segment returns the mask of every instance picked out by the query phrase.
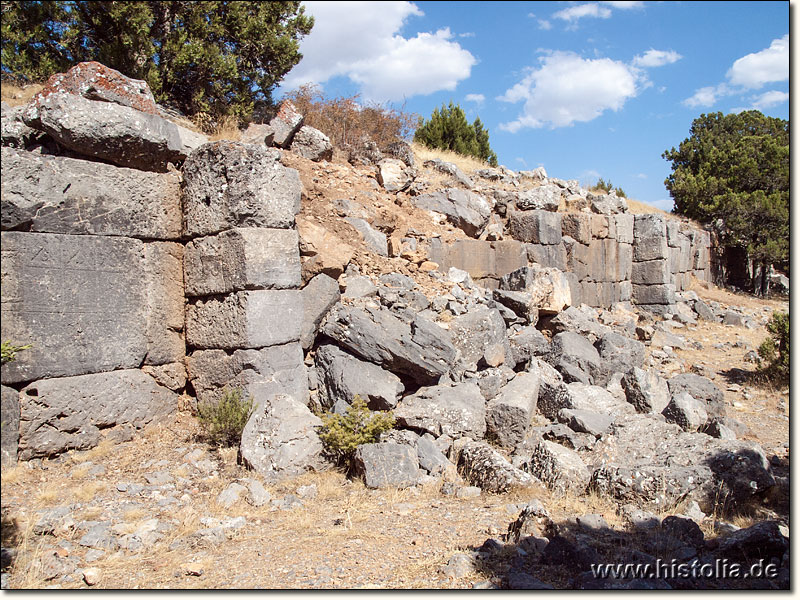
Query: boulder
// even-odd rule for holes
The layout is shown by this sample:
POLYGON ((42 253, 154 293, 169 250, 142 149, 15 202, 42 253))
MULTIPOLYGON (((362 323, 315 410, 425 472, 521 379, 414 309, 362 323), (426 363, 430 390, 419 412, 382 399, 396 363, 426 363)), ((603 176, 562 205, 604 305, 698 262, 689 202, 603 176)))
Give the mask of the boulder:
POLYGON ((411 184, 412 178, 408 171, 404 162, 395 158, 387 158, 382 160, 378 164, 378 168, 377 179, 384 189, 390 192, 395 192, 404 190, 411 184))
POLYGON ((590 479, 590 473, 578 454, 574 451, 553 442, 542 440, 534 448, 530 460, 524 465, 523 469, 533 474, 551 489, 564 490, 574 493, 580 494, 585 491, 590 479))
POLYGON ((274 134, 272 143, 276 146, 283 148, 289 148, 295 135, 303 124, 303 117, 290 100, 283 100, 275 117, 273 117, 269 124, 274 134))
POLYGON ((546 355, 549 351, 549 345, 550 343, 542 333, 532 325, 529 325, 513 333, 508 337, 513 365, 508 365, 514 368, 520 365, 527 365, 531 363, 532 358, 546 355))
POLYGON ((609 428, 613 421, 613 417, 603 413, 581 409, 562 409, 559 413, 558 417, 560 421, 568 425, 574 431, 581 433, 587 433, 597 437, 602 436, 609 428))
POLYGON ((537 369, 540 374, 540 379, 539 394, 537 404, 538 412, 552 421, 556 420, 559 410, 563 408, 573 408, 573 397, 562 377, 560 373, 548 363, 543 360, 537 359, 532 359, 531 366, 535 363, 537 369))
POLYGON ((300 218, 297 222, 297 227, 300 239, 300 247, 302 266, 301 276, 304 282, 321 273, 336 280, 342 274, 354 256, 355 250, 351 245, 345 243, 334 233, 330 231, 323 226, 309 220, 300 218))
POLYGON ((445 473, 452 464, 433 441, 432 436, 423 436, 417 438, 416 445, 417 455, 420 467, 433 475, 445 473))
POLYGON ((330 309, 340 300, 339 286, 336 280, 321 272, 311 279, 302 290, 303 317, 300 340, 304 350, 308 350, 313 345, 320 325, 330 309))
POLYGON ((685 431, 693 432, 703 428, 707 420, 708 416, 701 402, 697 400, 685 392, 681 392, 672 396, 670 402, 664 409, 662 413, 668 422, 677 424, 685 431))
POLYGON ((530 306, 535 306, 541 314, 556 314, 572 304, 571 292, 569 282, 562 271, 554 268, 542 267, 536 264, 519 268, 503 276, 499 285, 500 289, 504 290, 528 292, 533 296, 530 306))
POLYGON ((454 319, 450 323, 450 333, 453 346, 460 351, 462 363, 469 370, 474 370, 483 359, 488 351, 498 350, 502 358, 505 354, 506 338, 506 329, 505 322, 498 310, 479 305, 473 309, 454 319))
POLYGON ((261 123, 250 123, 247 128, 242 134, 239 140, 241 143, 248 144, 263 145, 269 148, 273 144, 275 132, 270 125, 261 123))
POLYGON ((437 438, 443 434, 453 437, 467 436, 477 440, 483 438, 486 432, 486 404, 478 386, 471 382, 464 382, 451 387, 441 386, 422 388, 416 393, 401 400, 394 411, 398 426, 429 433, 437 438))
POLYGON ((140 427, 166 417, 177 409, 178 395, 156 384, 152 378, 137 368, 110 372, 40 380, 26 386, 20 393, 19 456, 21 460, 51 456, 73 449, 83 450, 96 446, 102 439, 102 430, 115 426, 140 427))
POLYGON ((235 228, 216 235, 195 239, 187 244, 184 259, 186 296, 200 296, 229 293, 235 291, 265 289, 286 289, 299 288, 301 283, 300 262, 297 232, 293 230, 258 228, 235 228))
POLYGON ((26 107, 22 106, 9 107, 4 101, 0 106, 0 142, 3 147, 9 147, 24 150, 35 145, 37 141, 46 141, 47 135, 28 126, 24 123, 22 116, 26 107))
POLYGON ((461 448, 458 460, 458 469, 465 480, 487 492, 494 493, 504 493, 517 486, 524 486, 533 484, 536 480, 528 473, 511 465, 504 457, 485 442, 470 440, 461 448))
POLYGON ((789 549, 789 540, 781 531, 781 524, 776 521, 763 521, 746 528, 740 529, 726 536, 720 540, 720 544, 716 552, 718 556, 734 561, 744 561, 749 562, 762 559, 766 562, 776 559, 780 560, 789 549))
POLYGON ((301 185, 298 172, 283 166, 280 162, 280 152, 273 149, 227 141, 219 141, 206 144, 199 148, 184 165, 182 172, 184 180, 184 234, 190 237, 209 235, 237 227, 251 227, 288 229, 294 227, 295 217, 300 208, 301 185))
POLYGON ((287 395, 272 393, 254 396, 256 408, 243 431, 240 446, 240 454, 245 465, 259 473, 267 482, 275 482, 286 478, 293 477, 310 470, 322 470, 325 466, 322 456, 323 447, 316 430, 322 425, 322 421, 312 413, 305 404, 287 395))
POLYGON ((611 332, 603 335, 595 344, 601 360, 609 372, 625 372, 632 368, 642 366, 645 358, 645 347, 642 342, 611 332))
POLYGON ((2 230, 23 229, 37 232, 100 235, 169 240, 180 239, 182 226, 180 188, 180 179, 176 173, 153 173, 71 158, 42 155, 2 147, 2 230))
POLYGON ((561 243, 562 234, 560 213, 543 210, 530 210, 528 211, 511 211, 509 217, 508 231, 515 240, 538 244, 552 245, 561 243))
POLYGON ((570 372, 570 366, 576 367, 588 375, 590 382, 599 385, 605 385, 610 375, 608 367, 603 363, 597 350, 587 339, 580 335, 572 332, 563 332, 554 336, 551 342, 550 351, 544 359, 563 374, 570 372))
POLYGON ((388 242, 385 234, 373 228, 365 219, 348 217, 344 219, 356 229, 363 239, 368 248, 381 256, 388 256, 388 242))
POLYGON ((367 488, 408 487, 417 483, 420 476, 419 465, 416 453, 410 446, 391 443, 361 444, 356 451, 354 461, 356 471, 363 476, 367 488))
POLYGON ((568 331, 579 334, 594 343, 606 334, 613 331, 610 327, 598 322, 595 309, 585 306, 570 306, 561 311, 550 320, 547 326, 549 330, 556 334, 568 331))
POLYGON ((670 402, 670 394, 667 382, 656 373, 651 371, 646 371, 635 366, 623 376, 621 382, 627 401, 635 407, 638 412, 660 414, 670 402))
POLYGON ((144 170, 164 172, 168 170, 168 163, 180 164, 195 150, 207 141, 205 136, 187 130, 155 114, 145 113, 130 107, 103 101, 89 100, 81 96, 62 92, 41 93, 32 99, 23 113, 23 120, 29 127, 46 133, 62 146, 82 155, 110 162, 120 166, 144 170))
POLYGON ((20 413, 19 392, 12 388, 5 386, 0 386, 1 396, 0 414, 2 415, 2 428, 0 428, 0 462, 3 468, 8 467, 13 467, 17 462, 18 445, 19 441, 20 413))
POLYGON ((472 189, 474 185, 473 181, 456 165, 437 158, 424 161, 424 166, 438 171, 451 176, 460 184, 468 189, 472 189))
POLYGON ((330 312, 323 325, 321 331, 344 348, 363 359, 376 363, 393 372, 406 374, 423 384, 433 383, 453 368, 456 358, 456 350, 451 341, 450 333, 418 314, 411 323, 403 322, 387 309, 354 307, 337 304, 330 312))
POLYGON ((329 408, 340 401, 350 404, 356 396, 360 396, 372 410, 390 410, 396 406, 399 396, 404 389, 400 378, 372 363, 362 361, 329 344, 318 347, 315 359, 316 368, 325 392, 323 406, 329 408))
POLYGON ((701 402, 709 417, 717 417, 721 418, 725 416, 726 412, 723 393, 712 381, 705 377, 691 373, 683 373, 666 380, 672 397, 684 392, 688 393, 692 397, 701 402))
POLYGON ((317 162, 324 161, 330 161, 333 156, 333 147, 328 137, 320 131, 312 127, 306 126, 302 126, 295 134, 291 143, 291 151, 296 154, 304 158, 317 162))
POLYGON ((457 188, 448 188, 444 190, 412 198, 412 202, 419 208, 443 214, 455 226, 461 229, 470 237, 478 237, 488 223, 491 212, 491 208, 488 202, 481 196, 470 191, 457 188))
POLYGON ((578 382, 573 382, 566 385, 571 401, 570 399, 569 405, 562 408, 578 409, 601 413, 613 416, 624 414, 629 414, 635 412, 633 408, 625 401, 616 397, 605 388, 595 385, 589 385, 578 382))
POLYGON ((534 370, 519 374, 501 389, 497 395, 488 402, 486 410, 487 435, 503 447, 515 447, 523 441, 527 434, 538 403, 540 373, 534 370))
POLYGON ((545 184, 538 187, 523 191, 518 192, 516 204, 520 210, 543 210, 553 212, 557 212, 562 194, 560 187, 552 184, 545 184))

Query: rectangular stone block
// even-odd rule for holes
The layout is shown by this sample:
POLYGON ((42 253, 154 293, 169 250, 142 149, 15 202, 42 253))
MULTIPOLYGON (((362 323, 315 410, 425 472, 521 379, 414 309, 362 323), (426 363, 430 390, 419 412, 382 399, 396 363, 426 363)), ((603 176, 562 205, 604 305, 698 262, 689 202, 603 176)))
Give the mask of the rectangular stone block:
POLYGON ((620 302, 630 302, 632 298, 632 285, 630 281, 622 281, 618 284, 619 286, 619 294, 620 302))
POLYGON ((3 176, 0 185, 2 197, 2 228, 64 234, 84 234, 168 240, 180 240, 182 223, 179 174, 175 173, 155 173, 119 167, 97 162, 38 154, 2 147, 3 176))
POLYGON ((652 285, 665 284, 670 282, 670 271, 668 267, 668 261, 662 259, 632 263, 631 282, 638 285, 652 285))
POLYGON ((591 261, 589 249, 588 245, 577 243, 571 244, 571 253, 568 253, 568 261, 567 266, 577 277, 581 281, 590 278, 589 264, 591 261))
POLYGON ((580 304, 584 302, 581 283, 575 273, 567 272, 563 274, 569 285, 573 306, 580 306, 580 304))
POLYGON ((474 280, 497 279, 528 264, 527 254, 525 244, 515 240, 507 240, 491 242, 478 240, 458 240, 450 244, 444 244, 438 239, 432 239, 428 255, 430 260, 439 264, 439 270, 446 273, 451 266, 468 272, 474 280))
POLYGON ((552 267, 557 268, 563 271, 567 270, 567 256, 564 244, 560 243, 553 245, 531 244, 526 244, 528 260, 546 267, 552 267))
POLYGON ((592 214, 591 217, 592 238, 597 239, 606 239, 609 235, 609 217, 604 215, 596 214, 592 214))
POLYGON ((171 363, 183 362, 185 356, 184 323, 185 303, 183 281, 183 264, 184 248, 181 244, 170 242, 153 242, 145 245, 145 259, 147 307, 147 352, 144 365, 165 365, 171 363))
POLYGON ((519 241, 540 244, 557 244, 562 240, 561 213, 538 210, 531 210, 529 211, 511 211, 509 222, 509 231, 512 237, 519 241))
POLYGON ((494 276, 498 279, 514 271, 527 264, 527 254, 524 244, 515 240, 492 241, 492 246, 495 252, 494 276))
POLYGON ((631 244, 625 243, 619 243, 618 246, 617 281, 622 282, 630 280, 632 276, 633 254, 633 249, 631 244))
POLYGON ((634 239, 633 248, 634 252, 633 261, 643 261, 664 258, 668 257, 665 219, 662 215, 652 214, 636 214, 634 221, 634 239))
POLYGON ((587 244, 591 241, 592 233, 592 215, 580 213, 562 214, 562 235, 569 236, 578 242, 583 244, 587 244))
POLYGON ((581 297, 584 304, 595 307, 599 306, 600 296, 599 284, 595 282, 583 280, 585 281, 581 281, 581 297))
POLYGON ((17 345, 32 344, 30 349, 18 353, 16 361, 2 365, 2 383, 16 383, 51 377, 68 376, 141 366, 147 350, 147 282, 144 265, 145 244, 139 240, 117 237, 75 236, 43 233, 2 232, 2 323, 0 337, 17 345))
POLYGON ((24 388, 20 394, 20 424, 19 459, 26 460, 37 457, 51 456, 72 449, 86 449, 97 445, 101 439, 101 431, 114 426, 125 426, 138 428, 167 416, 177 409, 178 395, 156 384, 152 378, 140 370, 134 369, 36 381, 24 388))
POLYGON ((249 289, 293 289, 301 286, 301 272, 298 233, 292 229, 237 228, 212 236, 198 238, 187 244, 185 256, 186 292, 187 296, 199 296, 221 294, 249 289))
POLYGON ((674 284, 653 285, 644 285, 632 284, 632 298, 635 303, 640 304, 675 304, 675 288, 674 284))
POLYGON ((262 393, 275 394, 287 394, 306 405, 308 399, 308 374, 303 358, 303 351, 299 343, 293 342, 288 344, 259 349, 237 350, 230 354, 223 350, 197 350, 188 358, 188 373, 199 402, 213 402, 221 398, 226 389, 231 390, 237 388, 248 391, 251 386, 259 387, 260 393, 253 396, 262 397, 262 393))
POLYGON ((608 218, 614 220, 615 224, 616 239, 622 243, 633 244, 634 240, 634 215, 630 214, 616 214, 608 218))
POLYGON ((666 226, 667 240, 668 246, 673 247, 679 247, 679 242, 680 222, 674 219, 666 219, 666 226))
POLYGON ((618 281, 618 257, 619 245, 614 239, 594 239, 588 247, 589 267, 588 279, 599 282, 613 282, 618 281))
POLYGON ((196 348, 247 349, 278 345, 299 341, 303 322, 303 306, 302 295, 299 290, 256 290, 237 292, 225 296, 191 301, 187 309, 186 320, 186 336, 187 344, 196 348))

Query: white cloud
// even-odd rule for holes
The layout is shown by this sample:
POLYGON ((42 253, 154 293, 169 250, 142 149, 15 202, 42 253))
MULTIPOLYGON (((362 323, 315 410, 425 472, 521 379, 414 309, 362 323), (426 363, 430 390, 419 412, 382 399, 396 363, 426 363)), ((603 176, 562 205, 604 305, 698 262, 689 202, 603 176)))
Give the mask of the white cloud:
POLYGON ((615 8, 623 10, 643 8, 644 2, 640 0, 636 1, 621 1, 604 1, 600 3, 611 6, 615 8))
POLYGON ((539 29, 544 30, 548 30, 552 29, 552 25, 549 20, 541 19, 539 20, 538 21, 539 29))
POLYGON ((701 107, 709 107, 715 104, 718 98, 729 95, 730 91, 724 83, 717 86, 708 86, 698 89, 693 96, 684 100, 683 104, 688 107, 692 108, 701 107))
POLYGON ((464 32, 466 33, 462 33, 458 34, 458 37, 461 38, 473 38, 477 35, 473 32, 464 32))
POLYGON ((788 34, 781 38, 773 40, 769 47, 758 52, 749 54, 735 61, 727 74, 727 78, 732 85, 738 85, 751 89, 757 89, 769 83, 789 80, 789 38, 788 34))
POLYGON ((464 97, 466 102, 474 102, 478 104, 482 104, 485 100, 485 96, 482 94, 468 94, 464 97))
POLYGON ((773 90, 764 93, 757 97, 753 101, 753 107, 759 110, 773 107, 788 101, 789 97, 789 93, 773 90))
POLYGON ((634 57, 632 65, 646 68, 663 66, 663 65, 675 63, 683 57, 679 54, 671 50, 667 51, 651 49, 641 55, 634 57))
POLYGON ((336 76, 346 76, 359 85, 364 96, 371 100, 399 100, 405 97, 428 94, 441 90, 453 90, 459 82, 469 77, 476 59, 453 39, 453 34, 446 28, 430 33, 420 33, 412 38, 405 38, 398 33, 409 17, 423 14, 416 5, 410 2, 382 2, 378 3, 305 1, 306 12, 313 15, 316 21, 311 33, 300 43, 304 58, 287 76, 282 87, 292 89, 309 82, 321 84, 336 76))
POLYGON ((634 177, 638 179, 642 179, 643 180, 648 178, 647 174, 641 173, 639 173, 634 176, 634 177))
POLYGON ((552 128, 569 126, 576 122, 586 122, 595 119, 606 110, 619 110, 627 100, 637 95, 647 82, 642 72, 632 66, 606 58, 594 59, 584 59, 574 53, 558 51, 540 58, 541 66, 537 69, 531 68, 521 81, 506 91, 498 100, 514 103, 524 101, 523 113, 514 121, 500 125, 501 129, 514 133, 524 127, 539 128, 548 125, 552 128))
POLYGON ((572 22, 585 17, 602 18, 609 18, 611 15, 611 10, 596 3, 589 3, 570 7, 557 12, 551 16, 565 21, 572 22))

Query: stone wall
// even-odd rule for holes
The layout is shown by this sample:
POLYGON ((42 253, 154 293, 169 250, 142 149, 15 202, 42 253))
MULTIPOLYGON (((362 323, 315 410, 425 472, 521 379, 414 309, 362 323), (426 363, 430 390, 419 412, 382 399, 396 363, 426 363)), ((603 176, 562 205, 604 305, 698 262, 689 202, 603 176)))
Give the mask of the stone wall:
POLYGON ((532 262, 564 271, 570 284, 572 303, 608 308, 615 303, 630 301, 654 312, 663 313, 675 302, 675 292, 688 288, 692 275, 702 281, 711 281, 711 240, 708 232, 692 228, 677 219, 657 214, 596 214, 584 212, 565 213, 543 210, 510 210, 507 231, 513 239, 500 241, 460 240, 447 244, 438 239, 430 240, 429 259, 439 264, 441 272, 453 267, 467 271, 474 280, 489 288, 496 288, 502 276, 532 262))

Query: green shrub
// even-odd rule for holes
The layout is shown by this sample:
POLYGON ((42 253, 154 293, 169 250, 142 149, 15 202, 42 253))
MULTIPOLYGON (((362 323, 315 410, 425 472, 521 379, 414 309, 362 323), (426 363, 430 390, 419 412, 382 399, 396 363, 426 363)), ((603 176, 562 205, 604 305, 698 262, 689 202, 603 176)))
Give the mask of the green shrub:
POLYGON ((211 444, 218 446, 234 446, 240 442, 243 430, 255 408, 252 397, 244 399, 242 389, 237 388, 224 391, 223 397, 218 401, 208 401, 198 405, 198 418, 211 444))
POLYGON ((16 354, 23 350, 30 349, 33 345, 14 346, 10 340, 6 340, 0 344, 1 360, 1 364, 5 364, 16 360, 16 354))
POLYGON ((767 325, 767 329, 771 335, 769 338, 765 339, 758 349, 759 357, 768 363, 765 370, 766 374, 784 378, 789 377, 789 314, 775 311, 767 325))
POLYGON ((491 167, 498 167, 497 154, 491 149, 489 139, 489 132, 484 126, 479 117, 471 124, 467 121, 465 113, 460 106, 451 102, 448 106, 442 105, 441 109, 434 109, 430 119, 426 120, 420 118, 418 126, 414 136, 414 141, 432 149, 448 150, 466 156, 471 156, 487 162, 491 167))
POLYGON ((364 444, 377 442, 380 434, 393 428, 395 423, 395 418, 391 412, 373 412, 368 409, 366 403, 360 396, 356 395, 352 403, 348 408, 345 415, 330 413, 322 415, 323 424, 319 432, 319 436, 327 453, 341 463, 349 466, 358 446, 364 444))
POLYGON ((599 178, 592 191, 602 191, 606 193, 610 193, 613 189, 617 196, 623 198, 627 198, 626 194, 622 188, 618 187, 615 188, 610 180, 606 181, 602 178, 599 178))

